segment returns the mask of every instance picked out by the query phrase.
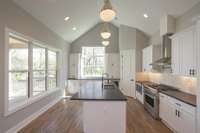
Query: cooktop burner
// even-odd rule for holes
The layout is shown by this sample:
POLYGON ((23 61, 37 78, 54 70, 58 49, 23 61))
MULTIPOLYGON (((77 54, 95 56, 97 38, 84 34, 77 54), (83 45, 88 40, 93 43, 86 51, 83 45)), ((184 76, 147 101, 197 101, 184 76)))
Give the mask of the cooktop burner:
MULTIPOLYGON (((173 88, 166 85, 153 83, 151 82, 147 83, 146 82, 146 86, 156 90, 159 91, 166 91, 170 89, 171 91, 172 89, 173 88)), ((174 90, 177 90, 175 87, 174 90)))

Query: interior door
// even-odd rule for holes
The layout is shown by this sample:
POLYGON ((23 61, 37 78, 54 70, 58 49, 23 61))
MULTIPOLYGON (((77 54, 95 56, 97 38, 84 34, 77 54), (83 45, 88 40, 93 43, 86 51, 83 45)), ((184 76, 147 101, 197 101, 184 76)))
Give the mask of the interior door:
POLYGON ((136 98, 135 97, 135 51, 133 50, 125 50, 120 52, 120 56, 121 62, 120 60, 121 65, 120 63, 121 69, 121 76, 120 87, 123 93, 128 96, 136 98))

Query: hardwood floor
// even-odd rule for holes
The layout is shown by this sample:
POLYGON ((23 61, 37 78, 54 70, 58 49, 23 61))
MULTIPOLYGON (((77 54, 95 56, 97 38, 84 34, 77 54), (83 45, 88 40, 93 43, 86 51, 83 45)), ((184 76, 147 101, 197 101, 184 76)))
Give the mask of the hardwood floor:
MULTIPOLYGON (((81 109, 82 103, 78 101, 72 101, 64 99, 65 100, 62 100, 42 115, 35 120, 30 123, 30 124, 20 131, 18 132, 21 133, 83 133, 83 127, 81 117, 82 107, 81 109)), ((127 133, 171 133, 171 132, 162 122, 155 120, 146 112, 141 104, 134 100, 130 98, 128 98, 127 107, 127 133)))

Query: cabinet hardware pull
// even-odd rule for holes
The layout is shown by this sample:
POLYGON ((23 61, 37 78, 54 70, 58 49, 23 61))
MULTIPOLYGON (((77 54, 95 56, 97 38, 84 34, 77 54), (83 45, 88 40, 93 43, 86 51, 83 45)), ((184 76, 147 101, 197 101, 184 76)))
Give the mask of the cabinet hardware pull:
POLYGON ((178 111, 178 117, 180 117, 180 111, 178 111))
POLYGON ((194 68, 193 70, 193 76, 197 75, 196 74, 196 72, 194 68))
POLYGON ((191 75, 191 69, 189 69, 189 75, 191 75))
POLYGON ((177 110, 175 110, 175 114, 177 117, 177 110))

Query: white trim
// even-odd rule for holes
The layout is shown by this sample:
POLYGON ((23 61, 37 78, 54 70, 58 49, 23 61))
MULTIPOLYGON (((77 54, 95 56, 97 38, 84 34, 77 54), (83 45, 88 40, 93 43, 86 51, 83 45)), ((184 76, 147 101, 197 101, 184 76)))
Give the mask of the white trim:
POLYGON ((56 99, 42 108, 38 111, 31 115, 27 118, 22 121, 15 126, 11 128, 7 131, 5 132, 8 133, 16 133, 21 129, 25 127, 27 125, 32 121, 48 110, 50 108, 53 106, 63 98, 61 97, 60 97, 56 99))
POLYGON ((57 89, 53 89, 45 92, 41 94, 30 98, 26 100, 20 104, 11 108, 8 108, 6 112, 5 111, 4 116, 8 116, 26 107, 44 98, 48 96, 57 91, 61 91, 63 89, 61 89, 55 88, 57 89))

